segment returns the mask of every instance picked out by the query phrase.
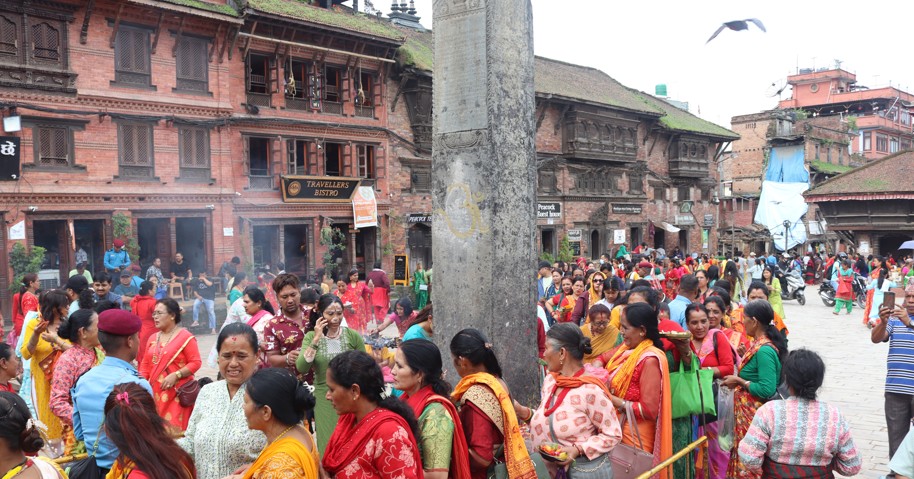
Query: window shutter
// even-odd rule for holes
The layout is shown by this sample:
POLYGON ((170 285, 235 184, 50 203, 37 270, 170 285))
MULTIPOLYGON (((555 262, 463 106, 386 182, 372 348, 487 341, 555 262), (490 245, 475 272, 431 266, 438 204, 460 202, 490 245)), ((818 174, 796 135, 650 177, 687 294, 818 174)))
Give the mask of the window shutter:
POLYGON ((309 87, 308 96, 310 99, 311 110, 322 110, 323 86, 323 80, 322 73, 323 69, 316 62, 311 65, 311 73, 309 76, 309 87))
POLYGON ((372 147, 374 151, 374 157, 375 177, 379 179, 386 178, 386 149, 376 146, 372 147))
POLYGON ((11 16, 7 14, 0 14, 0 54, 13 55, 17 55, 19 42, 18 41, 18 17, 11 16))
POLYGON ((319 170, 320 165, 317 147, 316 143, 312 142, 308 142, 306 150, 307 152, 307 174, 312 175, 319 175, 321 174, 319 170))
POLYGON ((341 173, 343 175, 341 176, 352 177, 356 176, 353 171, 353 148, 354 148, 352 144, 347 144, 343 146, 343 165, 341 173))
POLYGON ((250 137, 243 137, 243 149, 244 147, 243 156, 243 169, 245 175, 250 175, 250 137))
POLYGON ((45 21, 31 26, 32 54, 32 58, 45 61, 58 62, 60 58, 60 32, 45 21))
POLYGON ((352 88, 352 77, 353 77, 351 68, 344 68, 342 71, 341 87, 340 98, 340 102, 346 102, 350 101, 351 97, 352 88))
MULTIPOLYGON (((372 105, 377 106, 383 105, 382 84, 378 77, 372 77, 372 89, 371 93, 373 100, 372 105)), ((365 93, 368 94, 368 92, 365 93)))
POLYGON ((269 142, 271 148, 269 161, 272 174, 277 177, 277 184, 279 184, 278 179, 280 175, 284 174, 282 162, 283 152, 281 141, 275 138, 269 142))
POLYGON ((176 59, 176 66, 177 88, 181 89, 201 91, 207 91, 207 73, 208 66, 207 41, 195 38, 181 37, 179 41, 176 59))

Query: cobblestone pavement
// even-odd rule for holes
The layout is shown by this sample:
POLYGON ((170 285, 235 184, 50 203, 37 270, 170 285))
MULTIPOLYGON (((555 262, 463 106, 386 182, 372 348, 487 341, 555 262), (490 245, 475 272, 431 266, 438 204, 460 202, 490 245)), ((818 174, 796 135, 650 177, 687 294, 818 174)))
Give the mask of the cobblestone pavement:
MULTIPOLYGON (((805 347, 820 353, 826 364, 826 379, 820 394, 821 399, 839 407, 851 424, 853 435, 863 460, 863 470, 857 477, 874 479, 889 472, 887 466, 888 445, 884 411, 884 385, 887 344, 874 345, 870 341, 869 330, 861 324, 862 311, 856 307, 852 315, 833 316, 830 308, 825 307, 815 294, 817 288, 810 288, 807 305, 801 306, 794 302, 786 302, 784 306, 790 333, 789 348, 805 347)), ((199 347, 205 364, 200 375, 215 377, 217 370, 206 366, 206 358, 215 342, 216 335, 198 335, 199 347)))
POLYGON ((870 331, 862 323, 862 310, 855 307, 851 315, 834 316, 815 294, 818 288, 808 287, 807 304, 803 307, 794 302, 785 302, 786 323, 790 331, 789 340, 790 349, 802 347, 813 350, 822 356, 826 366, 826 377, 820 393, 821 399, 838 407, 850 422, 853 436, 863 461, 863 469, 857 477, 866 478, 875 478, 888 473, 888 444, 884 411, 884 385, 888 344, 871 344, 870 331))

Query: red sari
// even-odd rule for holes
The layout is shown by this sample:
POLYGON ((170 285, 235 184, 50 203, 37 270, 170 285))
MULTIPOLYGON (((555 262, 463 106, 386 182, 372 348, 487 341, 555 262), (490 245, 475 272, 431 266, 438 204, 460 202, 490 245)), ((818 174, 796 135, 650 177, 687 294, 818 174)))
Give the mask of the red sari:
POLYGON ((157 330, 152 315, 157 300, 152 296, 147 296, 137 295, 130 301, 131 311, 141 319, 141 329, 139 335, 139 349, 137 357, 141 360, 145 357, 145 352, 149 339, 157 330))
POLYGON ((38 299, 33 293, 26 291, 21 295, 18 293, 14 295, 12 301, 13 305, 12 314, 13 328, 11 338, 15 340, 10 343, 15 345, 21 332, 26 314, 32 311, 38 311, 38 299))
POLYGON ((392 411, 378 407, 358 421, 353 413, 341 415, 327 445, 322 462, 323 467, 334 479, 382 479, 386 478, 419 479, 424 478, 417 442, 409 426, 404 419, 392 411))
POLYGON ((351 283, 347 283, 346 291, 337 293, 344 304, 351 303, 351 307, 344 308, 344 316, 348 327, 360 333, 364 333, 371 318, 371 304, 370 300, 372 292, 364 282, 359 281, 354 287, 351 283))
POLYGON ((443 406, 454 423, 454 427, 451 454, 451 461, 448 473, 448 479, 467 479, 471 477, 469 461, 469 452, 466 439, 457 409, 449 399, 435 394, 430 386, 424 386, 413 397, 405 393, 399 398, 404 401, 412 408, 417 419, 421 416, 424 410, 433 403, 437 403, 443 406))
POLYGON ((140 375, 148 379, 153 389, 153 394, 159 415, 167 422, 182 431, 186 430, 194 406, 182 407, 179 403, 176 392, 178 388, 193 379, 193 374, 201 367, 202 363, 196 339, 188 330, 182 329, 170 340, 163 346, 159 344, 160 332, 150 338, 139 368, 140 375), (167 376, 185 367, 192 373, 178 380, 172 389, 162 389, 162 383, 167 376))

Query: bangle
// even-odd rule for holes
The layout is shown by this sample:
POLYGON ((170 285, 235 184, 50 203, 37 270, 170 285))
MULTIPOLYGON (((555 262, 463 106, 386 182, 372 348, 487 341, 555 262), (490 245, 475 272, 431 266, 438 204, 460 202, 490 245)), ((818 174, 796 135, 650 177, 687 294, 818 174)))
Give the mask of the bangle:
POLYGON ((525 422, 529 422, 532 418, 534 414, 534 410, 530 407, 529 406, 527 407, 528 411, 528 415, 526 419, 524 419, 525 422))
POLYGON ((578 457, 584 456, 585 455, 583 449, 580 445, 576 444, 573 444, 573 446, 578 452, 578 457))
POLYGON ((287 366, 291 367, 294 364, 290 361, 291 357, 290 354, 287 353, 285 356, 285 362, 287 366))
POLYGON ((183 375, 180 369, 176 371, 175 374, 177 378, 178 379, 182 379, 183 375))

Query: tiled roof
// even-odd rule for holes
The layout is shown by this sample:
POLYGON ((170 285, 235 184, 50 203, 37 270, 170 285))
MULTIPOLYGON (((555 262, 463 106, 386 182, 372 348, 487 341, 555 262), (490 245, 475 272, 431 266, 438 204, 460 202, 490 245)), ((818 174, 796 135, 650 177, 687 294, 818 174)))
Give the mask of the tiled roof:
POLYGON ((911 190, 911 180, 914 176, 914 151, 903 151, 872 162, 832 178, 805 193, 807 197, 820 196, 901 193, 909 194, 911 190))
POLYGON ((665 128, 676 131, 699 134, 723 139, 736 140, 740 138, 739 134, 713 123, 700 118, 659 98, 653 96, 643 92, 639 92, 641 99, 645 102, 663 111, 664 116, 660 118, 660 122, 665 128))
POLYGON ((577 65, 540 57, 535 57, 535 91, 539 94, 550 94, 571 99, 579 100, 655 115, 662 115, 662 110, 646 103, 633 91, 598 69, 577 65))
POLYGON ((371 15, 341 11, 338 6, 328 9, 312 6, 304 0, 247 0, 247 7, 256 11, 306 22, 321 26, 325 26, 354 32, 396 42, 403 42, 404 34, 385 20, 380 20, 371 15))

